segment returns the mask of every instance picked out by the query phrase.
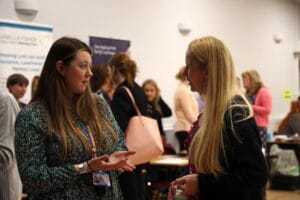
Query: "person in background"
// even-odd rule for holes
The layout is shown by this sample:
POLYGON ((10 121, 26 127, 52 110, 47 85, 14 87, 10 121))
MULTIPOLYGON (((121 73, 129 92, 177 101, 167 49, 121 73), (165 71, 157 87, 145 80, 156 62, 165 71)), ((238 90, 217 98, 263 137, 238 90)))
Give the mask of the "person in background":
POLYGON ((131 171, 135 168, 126 159, 135 152, 126 151, 123 135, 108 106, 104 99, 97 95, 93 95, 89 87, 89 81, 92 74, 91 69, 92 65, 91 50, 87 45, 78 39, 67 37, 62 37, 53 43, 45 60, 37 90, 30 103, 19 114, 16 121, 16 154, 19 170, 25 191, 29 194, 29 199, 71 199, 76 200, 87 199, 91 200, 106 199, 122 200, 122 195, 117 177, 117 172, 127 170, 131 171), (100 184, 98 180, 103 180, 100 184))
POLYGON ((261 79, 260 76, 256 70, 250 70, 243 73, 242 74, 242 79, 243 85, 246 90, 246 96, 248 100, 252 105, 252 107, 254 111, 254 116, 259 129, 260 134, 262 142, 262 146, 265 150, 267 146, 267 130, 269 123, 269 118, 272 108, 272 96, 269 90, 266 88, 261 79))
POLYGON ((191 198, 210 200, 230 199, 231 200, 261 200, 263 196, 263 188, 267 181, 268 175, 268 171, 265 159, 261 149, 261 142, 258 130, 255 121, 252 107, 242 93, 237 89, 235 72, 232 59, 229 50, 221 40, 211 36, 207 36, 192 41, 189 45, 186 54, 186 73, 192 90, 197 92, 204 96, 205 108, 198 122, 201 126, 196 127, 196 131, 189 148, 189 160, 196 170, 191 174, 187 175, 177 179, 171 183, 168 198, 170 200, 174 198, 175 194, 181 192, 181 195, 191 198))
POLYGON ((174 101, 174 108, 176 116, 176 122, 174 127, 174 131, 179 143, 179 155, 186 155, 187 151, 184 145, 184 141, 186 140, 188 136, 188 132, 190 129, 192 125, 197 119, 198 113, 199 113, 198 106, 196 100, 196 99, 193 94, 189 87, 189 82, 186 77, 184 73, 185 69, 185 65, 184 67, 181 67, 179 71, 176 75, 176 79, 180 81, 175 92, 174 101))
POLYGON ((166 117, 170 117, 172 114, 172 112, 170 108, 165 102, 162 98, 160 94, 160 90, 157 84, 154 80, 150 79, 149 79, 145 81, 144 82, 142 86, 145 94, 147 98, 147 112, 150 117, 156 119, 158 123, 160 133, 163 141, 164 149, 164 154, 174 154, 176 153, 173 147, 170 143, 167 143, 162 121, 162 118, 166 117))
POLYGON ((239 77, 237 75, 236 80, 236 82, 238 89, 242 90, 241 89, 241 81, 239 77))
POLYGON ((24 97, 25 93, 26 93, 29 82, 27 78, 24 75, 20 74, 13 74, 8 77, 6 85, 10 93, 14 96, 18 103, 21 109, 25 107, 27 105, 19 100, 23 97, 24 97))
POLYGON ((0 200, 20 200, 22 193, 22 185, 17 166, 15 155, 15 131, 14 126, 16 117, 20 109, 18 104, 15 98, 9 93, 5 91, 0 91, 0 125, 1 123, 0 132, 0 200))
POLYGON ((205 107, 204 101, 202 96, 200 94, 196 93, 194 93, 196 100, 198 106, 199 114, 203 112, 205 107))
MULTIPOLYGON (((124 134, 131 118, 137 115, 136 111, 130 98, 127 92, 124 87, 128 88, 132 94, 139 109, 142 115, 147 115, 147 100, 143 90, 141 86, 135 82, 135 79, 137 71, 137 66, 134 60, 131 59, 128 54, 124 53, 117 53, 112 56, 109 62, 109 65, 112 69, 112 78, 116 87, 116 88, 111 105, 111 109, 124 134)), ((145 200, 145 192, 146 184, 145 186, 144 168, 144 164, 141 165, 137 165, 135 170, 132 172, 125 172, 120 175, 119 174, 119 178, 124 198, 124 200, 145 200)))
POLYGON ((281 134, 286 135, 289 137, 291 137, 297 134, 299 135, 300 133, 300 100, 295 100, 297 101, 291 101, 291 104, 290 111, 287 115, 280 123, 278 130, 275 134, 281 134))
POLYGON ((114 90, 114 86, 112 81, 111 72, 111 68, 107 65, 95 65, 92 69, 93 76, 91 77, 90 84, 91 88, 93 92, 99 95, 103 95, 103 96, 109 105, 110 105, 113 95, 114 90))
POLYGON ((37 76, 37 75, 33 77, 31 85, 31 97, 33 97, 36 91, 40 77, 41 76, 37 76))

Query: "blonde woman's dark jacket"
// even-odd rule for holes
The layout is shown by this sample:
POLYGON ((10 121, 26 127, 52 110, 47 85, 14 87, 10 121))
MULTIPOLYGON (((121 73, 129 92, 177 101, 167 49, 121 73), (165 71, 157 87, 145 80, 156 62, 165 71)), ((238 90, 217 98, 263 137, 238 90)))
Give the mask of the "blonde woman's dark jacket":
MULTIPOLYGON (((240 121, 248 115, 249 110, 243 108, 235 107, 226 112, 224 118, 224 125, 223 134, 225 147, 225 151, 227 158, 227 165, 223 156, 222 164, 225 168, 225 172, 216 176, 212 174, 198 174, 199 195, 199 199, 208 200, 218 200, 222 199, 239 200, 262 200, 263 196, 263 190, 268 178, 268 170, 264 155, 263 154, 261 148, 262 148, 259 133, 254 118, 252 117, 248 119, 240 121), (233 119, 233 124, 234 130, 237 136, 234 136, 231 126, 230 115, 233 119)), ((235 97, 231 105, 238 104, 245 104, 244 100, 240 97, 235 97)))

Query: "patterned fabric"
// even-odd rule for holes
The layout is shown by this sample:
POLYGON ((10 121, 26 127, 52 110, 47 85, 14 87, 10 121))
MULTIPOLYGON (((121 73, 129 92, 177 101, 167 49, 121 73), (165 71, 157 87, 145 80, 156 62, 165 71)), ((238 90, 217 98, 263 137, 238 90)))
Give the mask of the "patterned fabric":
POLYGON ((257 96, 253 95, 252 96, 248 96, 247 99, 248 100, 250 104, 255 104, 255 97, 257 96))
POLYGON ((259 132, 261 140, 262 146, 265 150, 267 147, 267 128, 265 127, 258 127, 259 132))
MULTIPOLYGON (((99 189, 92 185, 92 174, 88 173, 87 174, 77 175, 74 169, 73 165, 89 160, 92 156, 86 154, 82 143, 78 142, 77 147, 64 161, 60 159, 62 150, 62 146, 58 138, 54 136, 50 138, 47 131, 46 116, 46 111, 41 103, 34 103, 29 105, 19 113, 16 123, 16 155, 22 181, 23 181, 25 192, 29 193, 29 199, 39 200, 37 199, 68 200, 82 200, 86 199, 91 200, 107 199, 108 200, 119 200, 123 199, 115 171, 110 171, 111 187, 99 189)), ((106 119, 111 122, 119 137, 119 143, 112 147, 112 138, 109 137, 109 142, 111 146, 110 150, 106 152, 98 152, 99 155, 108 154, 121 150, 125 150, 124 140, 123 135, 107 104, 104 99, 98 96, 97 99, 97 108, 104 114, 106 119)), ((86 125, 77 117, 73 118, 78 127, 85 133, 87 129, 86 125)), ((67 143, 72 144, 69 137, 67 143)), ((105 133, 108 130, 104 129, 105 133)))

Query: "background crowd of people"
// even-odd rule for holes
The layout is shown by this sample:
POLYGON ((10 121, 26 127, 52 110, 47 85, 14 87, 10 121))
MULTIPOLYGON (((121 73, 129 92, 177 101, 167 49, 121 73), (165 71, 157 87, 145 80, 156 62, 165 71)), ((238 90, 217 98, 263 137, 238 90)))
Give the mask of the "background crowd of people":
MULTIPOLYGON (((185 156, 189 158, 189 174, 171 182, 168 199, 172 200, 178 192, 189 198, 200 199, 222 199, 257 200, 264 199, 264 188, 268 178, 268 169, 262 148, 266 148, 266 136, 269 124, 269 118, 272 108, 272 95, 261 79, 259 74, 255 69, 241 73, 245 94, 237 83, 237 77, 230 52, 224 42, 211 36, 194 39, 189 45, 186 52, 186 65, 179 69, 176 78, 179 82, 174 95, 174 103, 173 110, 164 100, 158 84, 153 78, 144 81, 140 86, 136 81, 138 67, 136 61, 125 52, 115 53, 106 65, 93 65, 91 56, 92 52, 88 45, 76 38, 62 37, 53 43, 46 58, 41 74, 31 80, 31 92, 32 98, 28 104, 21 101, 29 84, 29 80, 23 74, 13 74, 7 78, 7 92, 1 91, 0 96, 0 183, 0 199, 20 199, 23 183, 23 191, 29 194, 29 199, 107 199, 144 200, 147 195, 145 177, 147 163, 134 165, 127 159, 136 152, 127 149, 125 142, 125 133, 131 118, 138 115, 125 88, 130 90, 142 115, 149 116, 157 121, 164 148, 164 153, 185 156), (167 140, 162 119, 173 115, 177 116, 173 131, 179 143, 179 151, 167 140)), ((279 125, 278 133, 290 136, 300 132, 300 103, 297 99, 291 103, 291 110, 279 125)))

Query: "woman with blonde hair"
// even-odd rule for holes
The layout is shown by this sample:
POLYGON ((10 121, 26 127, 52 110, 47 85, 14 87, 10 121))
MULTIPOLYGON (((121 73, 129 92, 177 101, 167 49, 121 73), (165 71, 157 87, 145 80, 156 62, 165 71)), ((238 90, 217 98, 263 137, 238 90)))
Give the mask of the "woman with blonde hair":
POLYGON ((199 120, 200 125, 197 129, 189 147, 189 158, 191 163, 195 169, 194 173, 177 179, 171 183, 168 199, 173 199, 177 189, 181 191, 182 195, 203 199, 216 200, 220 199, 243 200, 261 200, 263 196, 263 188, 267 181, 268 173, 267 167, 264 156, 261 150, 261 143, 253 115, 253 110, 245 97, 241 94, 236 85, 236 77, 233 62, 229 51, 222 41, 212 36, 209 36, 194 40, 189 44, 186 55, 186 74, 190 83, 192 90, 198 92, 204 97, 205 103, 204 111, 199 120))
POLYGON ((20 112, 16 121, 16 156, 20 174, 24 187, 25 192, 29 193, 29 199, 71 199, 76 200, 87 199, 91 200, 106 199, 123 200, 117 177, 119 171, 127 170, 132 171, 135 167, 127 162, 128 156, 135 152, 126 151, 123 135, 110 110, 104 99, 97 95, 93 95, 89 87, 89 80, 92 75, 91 70, 92 65, 91 50, 86 44, 76 38, 63 37, 54 42, 46 58, 37 89, 29 105, 20 112), (100 183, 96 180, 105 180, 100 183))
POLYGON ((254 116, 258 127, 259 128, 260 136, 262 141, 262 145, 265 150, 267 145, 266 142, 267 130, 269 123, 269 116, 271 112, 272 106, 272 97, 270 91, 266 88, 261 79, 259 73, 255 70, 250 70, 243 73, 242 74, 243 83, 244 87, 246 90, 246 96, 248 100, 251 104, 254 112, 254 116))
POLYGON ((162 98, 160 92, 160 90, 157 83, 152 79, 148 79, 144 81, 142 86, 145 94, 147 98, 147 114, 152 118, 157 120, 160 133, 162 138, 164 149, 164 154, 176 154, 175 150, 171 144, 167 142, 163 126, 162 119, 162 118, 169 117, 173 114, 172 113, 171 109, 162 98))

